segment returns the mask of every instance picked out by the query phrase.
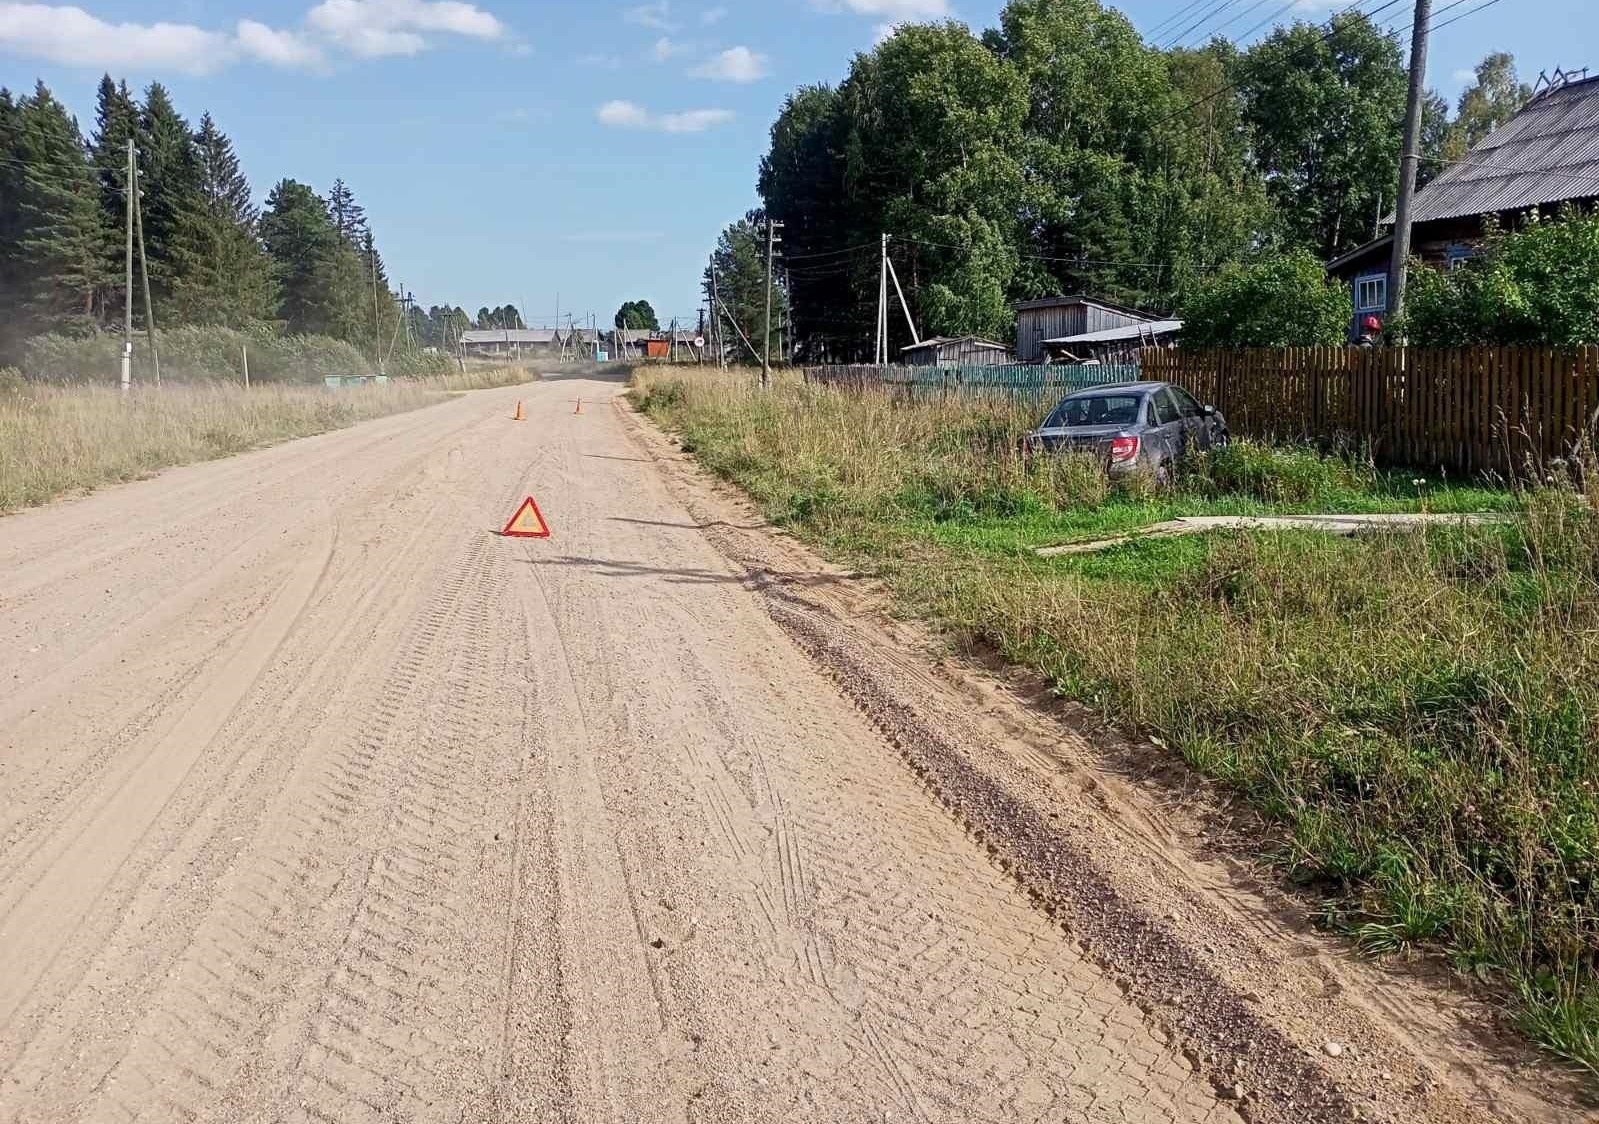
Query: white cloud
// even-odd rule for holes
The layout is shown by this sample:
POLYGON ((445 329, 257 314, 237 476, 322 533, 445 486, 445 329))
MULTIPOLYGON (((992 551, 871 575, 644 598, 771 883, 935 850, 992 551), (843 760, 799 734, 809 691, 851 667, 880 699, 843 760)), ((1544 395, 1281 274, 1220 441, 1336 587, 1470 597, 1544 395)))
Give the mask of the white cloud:
POLYGON ((736 46, 720 53, 689 72, 691 76, 719 81, 747 83, 756 81, 770 75, 769 58, 744 46, 736 46))
POLYGON ((688 45, 674 41, 668 37, 664 36, 657 40, 652 49, 654 57, 658 62, 666 62, 676 55, 684 53, 690 49, 688 45))
POLYGON ((657 114, 636 103, 623 100, 613 100, 600 106, 595 116, 601 124, 613 127, 643 130, 654 130, 674 134, 697 133, 732 120, 735 116, 731 111, 722 109, 700 109, 671 113, 657 114))
POLYGON ((901 22, 941 18, 953 14, 949 0, 825 0, 822 6, 827 9, 837 11, 842 7, 858 14, 877 17, 890 24, 901 22))
POLYGON ((279 29, 252 19, 239 19, 232 34, 187 24, 108 22, 74 5, 0 2, 0 52, 94 70, 168 70, 205 75, 245 58, 285 68, 318 68, 325 65, 327 49, 338 48, 358 56, 413 55, 428 47, 430 34, 455 34, 483 40, 501 38, 506 28, 496 17, 472 4, 448 0, 323 0, 307 13, 305 29, 279 29))
POLYGON ((298 32, 279 30, 253 20, 243 19, 237 23, 236 42, 244 54, 276 66, 291 67, 315 67, 322 65, 323 57, 320 48, 298 32))
POLYGON ((656 0, 656 2, 644 4, 626 9, 623 14, 623 18, 627 22, 664 31, 676 30, 669 17, 670 11, 669 0, 656 0))
POLYGON ((652 117, 648 111, 635 103, 622 100, 613 100, 602 105, 597 112, 597 119, 602 124, 614 127, 629 128, 650 128, 652 117))
POLYGON ((728 9, 724 7, 716 7, 703 10, 699 21, 705 26, 712 26, 721 22, 728 14, 728 9))
POLYGON ((700 109, 683 112, 662 114, 658 120, 659 126, 663 131, 670 133, 695 133, 703 131, 711 127, 727 123, 734 119, 734 112, 723 109, 700 109))
POLYGON ((171 69, 192 74, 207 74, 225 65, 232 53, 228 36, 191 25, 160 22, 148 24, 107 22, 78 7, 27 3, 0 3, 0 51, 85 69, 112 70, 128 68, 171 69))
POLYGON ((1472 83, 1476 78, 1476 73, 1474 69, 1470 68, 1461 68, 1453 71, 1450 76, 1452 81, 1459 85, 1466 85, 1472 83))
POLYGON ((308 12, 307 21, 312 28, 347 50, 361 57, 417 54, 429 44, 423 32, 449 33, 486 40, 500 37, 506 29, 496 17, 473 4, 452 0, 323 0, 308 12))
POLYGON ((874 47, 879 46, 891 38, 905 25, 901 23, 892 23, 886 22, 878 25, 874 30, 873 43, 874 47))

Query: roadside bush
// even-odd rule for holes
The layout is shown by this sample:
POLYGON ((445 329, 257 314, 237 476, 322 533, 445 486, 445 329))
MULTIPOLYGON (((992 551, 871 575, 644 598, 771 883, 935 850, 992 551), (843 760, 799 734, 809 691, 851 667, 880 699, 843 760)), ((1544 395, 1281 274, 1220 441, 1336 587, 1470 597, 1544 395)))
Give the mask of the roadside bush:
POLYGON ((456 365, 448 354, 435 350, 424 350, 395 355, 386 365, 386 372, 393 377, 419 379, 442 378, 456 373, 456 365))
POLYGON ((1353 301, 1348 287, 1328 278, 1322 261, 1307 252, 1298 251, 1245 265, 1229 265, 1214 276, 1197 284, 1184 301, 1181 340, 1185 346, 1244 347, 1336 346, 1346 343, 1353 312, 1353 301))
POLYGON ((1463 268, 1446 272, 1419 266, 1409 269, 1405 323, 1400 328, 1416 346, 1453 347, 1479 344, 1572 347, 1599 344, 1599 215, 1567 208, 1557 220, 1540 220, 1536 213, 1530 214, 1519 229, 1509 233, 1492 230, 1482 253, 1463 268))
MULTIPOLYGON (((319 336, 284 336, 263 328, 246 331, 216 327, 181 327, 157 333, 162 381, 187 382, 242 381, 246 349, 252 383, 320 381, 324 376, 369 373, 374 368, 371 360, 345 341, 319 336)), ((115 383, 120 377, 121 336, 103 333, 84 336, 50 335, 35 337, 25 345, 21 369, 31 379, 55 382, 115 383)), ((132 377, 141 384, 154 380, 154 362, 145 339, 136 337, 132 377)))

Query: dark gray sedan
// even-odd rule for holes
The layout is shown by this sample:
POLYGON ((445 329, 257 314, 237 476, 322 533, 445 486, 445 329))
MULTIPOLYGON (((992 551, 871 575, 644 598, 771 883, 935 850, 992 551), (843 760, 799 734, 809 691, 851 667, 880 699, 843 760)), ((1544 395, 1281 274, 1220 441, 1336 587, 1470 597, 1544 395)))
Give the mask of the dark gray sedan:
POLYGON ((1145 470, 1162 482, 1189 451, 1210 449, 1227 441, 1228 433, 1224 417, 1213 406, 1203 405, 1182 388, 1166 382, 1137 382, 1096 387, 1067 394, 1038 428, 1026 437, 1025 448, 1031 452, 1086 451, 1103 457, 1112 476, 1123 476, 1145 470))

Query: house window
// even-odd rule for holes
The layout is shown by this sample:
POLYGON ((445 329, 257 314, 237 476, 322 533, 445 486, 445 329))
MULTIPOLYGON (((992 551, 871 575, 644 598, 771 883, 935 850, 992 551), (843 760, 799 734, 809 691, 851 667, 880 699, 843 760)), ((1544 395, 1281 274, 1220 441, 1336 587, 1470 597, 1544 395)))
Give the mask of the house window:
POLYGON ((1355 286, 1356 312, 1367 312, 1386 311, 1388 278, 1384 275, 1376 275, 1357 279, 1355 286))

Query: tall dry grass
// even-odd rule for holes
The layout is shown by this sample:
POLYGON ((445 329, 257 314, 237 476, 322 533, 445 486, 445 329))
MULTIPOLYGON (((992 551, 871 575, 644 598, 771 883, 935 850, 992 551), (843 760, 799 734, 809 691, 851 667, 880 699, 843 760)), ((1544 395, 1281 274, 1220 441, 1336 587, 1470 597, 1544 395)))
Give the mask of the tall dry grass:
MULTIPOLYGON (((1100 556, 1047 560, 1017 548, 1006 526, 1109 507, 1118 501, 1082 463, 1030 464, 1015 454, 1015 440, 1032 419, 1002 402, 899 402, 784 383, 764 395, 747 380, 641 371, 637 398, 711 468, 748 489, 771 513, 857 565, 874 565, 910 609, 1047 676, 1058 692, 1152 738, 1234 790, 1279 827, 1272 857, 1322 903, 1323 917, 1372 955, 1422 946, 1444 950, 1461 970, 1503 987, 1532 1037, 1562 1057, 1599 1074, 1599 470, 1521 494, 1507 524, 1341 540, 1312 533, 1240 533, 1139 543, 1100 556)), ((1192 503, 1312 503, 1357 498, 1380 483, 1369 465, 1298 450, 1240 445, 1191 473, 1192 503)))
POLYGON ((0 377, 0 512, 8 512, 111 483, 141 478, 167 467, 226 456, 268 444, 348 426, 367 419, 409 410, 444 400, 444 396, 428 384, 409 382, 332 391, 323 388, 275 384, 250 388, 227 384, 170 385, 159 391, 142 387, 124 399, 115 388, 103 386, 27 384, 13 373, 0 377))

